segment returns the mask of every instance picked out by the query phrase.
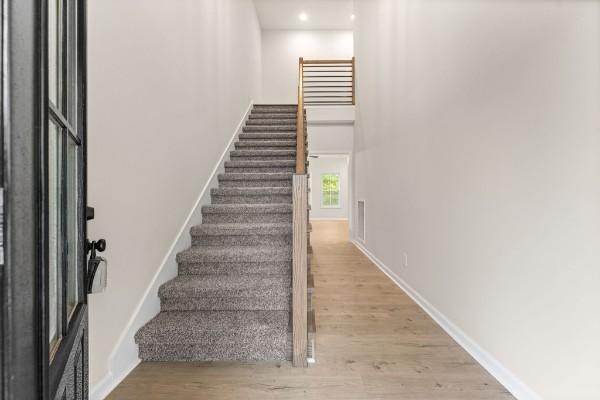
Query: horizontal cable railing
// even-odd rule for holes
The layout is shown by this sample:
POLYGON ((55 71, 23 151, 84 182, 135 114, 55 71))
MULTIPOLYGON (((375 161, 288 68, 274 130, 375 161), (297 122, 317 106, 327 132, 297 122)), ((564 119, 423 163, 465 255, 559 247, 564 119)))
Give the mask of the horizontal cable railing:
POLYGON ((355 105, 355 59, 354 58, 347 60, 305 60, 301 59, 300 65, 302 89, 304 105, 355 105))

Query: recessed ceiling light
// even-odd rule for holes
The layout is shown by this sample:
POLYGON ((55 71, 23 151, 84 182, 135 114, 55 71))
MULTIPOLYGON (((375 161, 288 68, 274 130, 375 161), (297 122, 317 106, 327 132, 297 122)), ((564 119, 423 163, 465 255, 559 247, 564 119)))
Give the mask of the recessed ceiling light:
POLYGON ((299 19, 302 21, 307 21, 308 19, 308 14, 304 12, 301 12, 299 15, 299 19))
POLYGON ((351 20, 355 20, 355 16, 353 13, 350 17, 351 20))

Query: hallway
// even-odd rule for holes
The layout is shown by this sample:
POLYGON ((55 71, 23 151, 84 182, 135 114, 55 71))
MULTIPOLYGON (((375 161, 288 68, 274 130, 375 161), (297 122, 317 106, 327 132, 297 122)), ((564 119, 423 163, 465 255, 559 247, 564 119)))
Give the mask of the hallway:
POLYGON ((438 399, 512 399, 513 397, 447 335, 407 296, 358 250, 347 238, 347 222, 315 221, 313 225, 312 243, 314 251, 313 270, 316 291, 315 302, 317 321, 317 364, 307 369, 293 369, 290 364, 272 363, 245 364, 231 363, 141 363, 109 396, 109 400, 250 399, 438 399))

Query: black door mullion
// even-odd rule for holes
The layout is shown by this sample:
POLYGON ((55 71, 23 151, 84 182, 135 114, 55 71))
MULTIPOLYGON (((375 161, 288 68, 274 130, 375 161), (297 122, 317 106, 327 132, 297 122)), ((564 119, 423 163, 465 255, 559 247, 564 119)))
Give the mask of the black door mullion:
POLYGON ((68 61, 68 48, 69 44, 68 31, 68 0, 60 0, 60 18, 59 29, 61 42, 60 53, 60 90, 61 94, 60 99, 60 105, 59 109, 62 119, 66 120, 68 101, 68 70, 69 66, 68 61))
MULTIPOLYGON (((81 141, 81 156, 79 159, 79 171, 81 171, 80 181, 80 210, 82 217, 80 229, 80 236, 83 240, 80 244, 80 261, 81 265, 80 270, 81 277, 80 282, 84 282, 80 289, 80 296, 81 302, 87 305, 87 294, 86 284, 88 281, 88 273, 87 269, 85 241, 87 237, 87 218, 86 214, 87 198, 87 57, 87 0, 77 1, 77 22, 76 26, 77 38, 77 53, 76 57, 77 61, 77 109, 76 107, 77 117, 76 124, 78 136, 81 141)), ((84 364, 87 365, 87 352, 82 355, 84 358, 84 364)), ((84 397, 88 397, 86 393, 84 397)))
POLYGON ((49 113, 53 119, 60 127, 65 129, 77 145, 81 145, 81 139, 78 137, 74 128, 65 118, 61 113, 53 104, 49 102, 49 113))
POLYGON ((67 299, 67 294, 68 286, 67 282, 68 270, 68 218, 68 213, 64 212, 67 207, 68 186, 67 171, 68 166, 67 159, 67 154, 68 136, 65 132, 66 128, 60 129, 61 143, 60 162, 61 166, 60 181, 60 192, 59 209, 63 210, 60 214, 60 223, 59 230, 61 239, 60 242, 61 263, 60 270, 61 272, 57 279, 60 283, 60 295, 62 300, 60 304, 61 324, 61 330, 63 338, 68 334, 68 330, 67 299))

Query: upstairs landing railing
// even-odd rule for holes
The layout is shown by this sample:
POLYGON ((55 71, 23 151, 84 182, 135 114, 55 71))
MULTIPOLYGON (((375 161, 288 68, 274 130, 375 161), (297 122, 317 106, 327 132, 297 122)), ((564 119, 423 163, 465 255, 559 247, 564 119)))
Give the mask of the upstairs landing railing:
POLYGON ((351 59, 343 60, 306 60, 300 59, 300 64, 302 88, 303 100, 305 105, 355 105, 355 57, 351 59))

